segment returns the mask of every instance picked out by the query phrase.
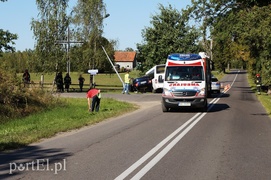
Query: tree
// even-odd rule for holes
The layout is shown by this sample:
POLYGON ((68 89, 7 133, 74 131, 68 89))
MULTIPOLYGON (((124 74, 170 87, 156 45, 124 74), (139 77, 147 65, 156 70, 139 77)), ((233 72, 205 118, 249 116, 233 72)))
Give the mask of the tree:
POLYGON ((151 21, 152 27, 146 27, 142 32, 142 36, 145 44, 137 44, 138 54, 138 59, 142 64, 142 70, 144 71, 150 68, 154 65, 158 64, 162 64, 166 62, 167 56, 171 53, 177 53, 175 52, 184 53, 192 53, 199 52, 200 49, 197 43, 199 36, 199 31, 194 27, 189 26, 188 11, 183 10, 182 12, 172 8, 172 6, 166 7, 160 4, 159 5, 160 14, 153 16, 151 21))
POLYGON ((0 57, 1 55, 4 51, 13 51, 11 52, 15 51, 15 49, 12 45, 16 44, 14 43, 16 42, 12 41, 17 39, 17 35, 15 34, 10 33, 9 31, 5 31, 2 29, 0 29, 0 57))
POLYGON ((271 56, 270 54, 271 48, 270 35, 271 31, 269 27, 271 24, 271 19, 269 13, 271 9, 270 6, 265 6, 259 7, 255 6, 250 8, 240 9, 237 11, 230 11, 223 16, 219 17, 213 25, 215 30, 212 33, 214 44, 214 53, 215 59, 221 68, 225 67, 226 63, 230 63, 233 61, 239 61, 248 68, 248 72, 253 76, 257 73, 260 73, 264 76, 263 81, 265 83, 271 83, 270 73, 271 75, 270 67, 270 60, 271 56))
POLYGON ((85 65, 84 68, 88 67, 89 69, 96 68, 102 68, 101 54, 105 55, 102 50, 101 46, 104 41, 102 36, 103 32, 103 20, 109 16, 109 14, 106 14, 106 9, 104 4, 102 0, 78 0, 77 4, 73 10, 74 17, 73 15, 72 21, 75 26, 76 36, 77 39, 86 42, 82 47, 82 56, 81 63, 85 65))
POLYGON ((134 51, 134 49, 130 47, 128 47, 124 50, 128 52, 134 51))
POLYGON ((57 68, 61 71, 65 70, 66 65, 66 61, 65 52, 66 50, 64 46, 57 43, 60 39, 61 40, 67 39, 67 31, 69 23, 69 19, 66 13, 67 5, 68 0, 64 0, 60 1, 56 0, 35 0, 39 11, 39 19, 37 20, 32 19, 31 27, 34 33, 35 38, 37 42, 35 48, 37 57, 36 62, 36 66, 38 71, 43 72, 53 71, 57 68))
POLYGON ((198 21, 202 22, 202 30, 210 29, 210 37, 213 43, 213 55, 216 66, 221 70, 225 68, 227 64, 238 61, 240 62, 238 64, 247 66, 249 71, 252 75, 258 72, 266 73, 266 76, 270 74, 269 70, 262 72, 261 68, 270 67, 269 58, 270 60, 270 36, 269 38, 270 30, 270 14, 269 16, 271 0, 211 0, 193 0, 190 8, 191 16, 195 18, 198 21))
MULTIPOLYGON (((2 29, 0 29, 0 58, 2 54, 5 51, 15 51, 15 48, 11 46, 15 44, 16 43, 12 40, 16 40, 18 38, 17 34, 13 34, 8 31, 6 31, 2 29)), ((0 0, 2 2, 8 1, 6 0, 0 0)))

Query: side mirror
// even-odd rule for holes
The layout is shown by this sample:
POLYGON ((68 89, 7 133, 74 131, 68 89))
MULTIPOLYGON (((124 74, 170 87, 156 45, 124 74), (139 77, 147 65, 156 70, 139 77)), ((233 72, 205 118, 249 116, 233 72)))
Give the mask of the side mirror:
POLYGON ((163 77, 161 76, 163 75, 159 75, 158 77, 158 81, 159 83, 163 83, 164 81, 163 77))

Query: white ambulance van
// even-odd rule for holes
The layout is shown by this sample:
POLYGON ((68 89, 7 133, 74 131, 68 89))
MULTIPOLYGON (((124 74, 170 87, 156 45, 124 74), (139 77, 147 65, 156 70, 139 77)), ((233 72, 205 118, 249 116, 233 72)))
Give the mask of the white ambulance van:
POLYGON ((172 109, 182 109, 189 108, 198 109, 201 111, 207 111, 207 97, 211 92, 211 77, 210 62, 207 55, 205 53, 193 54, 185 54, 175 53, 168 56, 166 64, 162 97, 162 111, 166 112, 172 109))
POLYGON ((153 92, 157 92, 160 91, 162 92, 164 80, 165 66, 165 64, 159 64, 161 65, 156 65, 149 70, 145 73, 146 76, 150 76, 152 78, 152 82, 153 92))

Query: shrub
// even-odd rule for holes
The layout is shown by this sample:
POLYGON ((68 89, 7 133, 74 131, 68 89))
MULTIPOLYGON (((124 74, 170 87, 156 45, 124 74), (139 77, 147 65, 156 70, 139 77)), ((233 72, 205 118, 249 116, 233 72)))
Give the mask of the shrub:
POLYGON ((6 122, 8 120, 12 118, 26 116, 32 113, 48 108, 52 107, 58 104, 58 99, 54 97, 50 94, 46 92, 39 89, 28 88, 23 86, 22 81, 15 75, 17 74, 12 74, 0 68, 0 123, 6 122))

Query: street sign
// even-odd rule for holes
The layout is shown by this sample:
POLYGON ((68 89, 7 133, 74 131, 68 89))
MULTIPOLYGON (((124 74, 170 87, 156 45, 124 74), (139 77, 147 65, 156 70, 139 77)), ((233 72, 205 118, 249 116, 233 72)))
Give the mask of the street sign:
POLYGON ((96 75, 98 73, 98 69, 91 69, 87 71, 89 72, 88 73, 92 75, 96 75))

